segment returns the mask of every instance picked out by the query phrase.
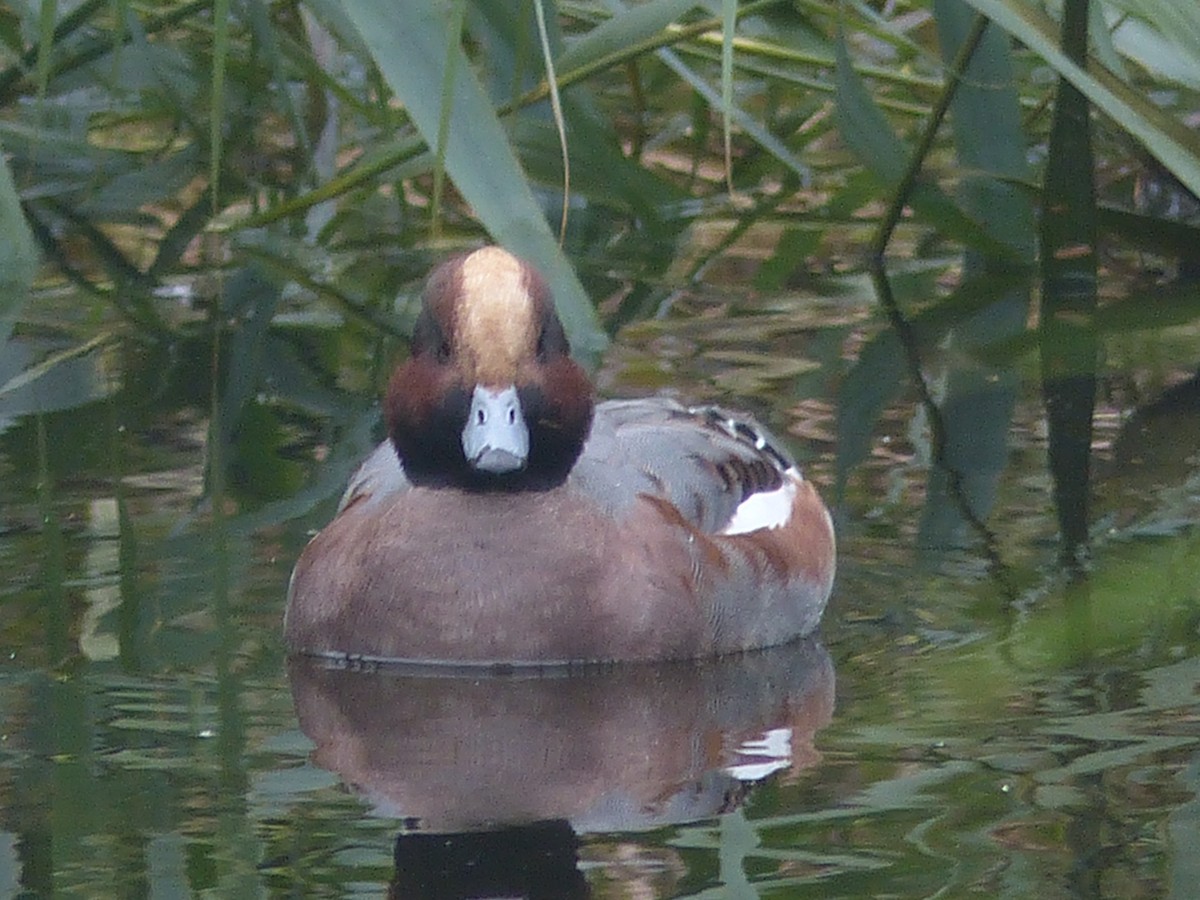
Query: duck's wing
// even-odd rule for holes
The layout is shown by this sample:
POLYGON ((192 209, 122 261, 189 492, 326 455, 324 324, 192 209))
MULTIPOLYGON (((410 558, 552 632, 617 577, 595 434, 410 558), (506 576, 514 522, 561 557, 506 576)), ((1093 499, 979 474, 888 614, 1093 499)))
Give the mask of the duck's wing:
POLYGON ((355 504, 372 504, 391 494, 407 490, 411 487, 391 441, 385 438, 360 465, 351 477, 339 503, 338 513, 355 504))
POLYGON ((736 534, 781 524, 788 518, 795 485, 803 480, 798 466, 776 438, 751 417, 715 406, 687 407, 665 397, 639 400, 603 402, 597 406, 592 433, 570 478, 571 485, 593 498, 616 516, 630 509, 640 496, 670 503, 688 524, 709 534, 736 534))

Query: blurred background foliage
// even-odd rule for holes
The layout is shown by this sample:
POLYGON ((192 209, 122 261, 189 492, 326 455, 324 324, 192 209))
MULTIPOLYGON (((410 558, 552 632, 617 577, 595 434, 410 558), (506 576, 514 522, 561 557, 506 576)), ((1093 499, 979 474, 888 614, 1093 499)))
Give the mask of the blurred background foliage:
POLYGON ((379 434, 377 395, 405 341, 424 276, 445 254, 494 240, 535 261, 549 276, 575 346, 606 395, 673 389, 689 400, 737 403, 790 437, 810 476, 839 510, 839 584, 822 632, 838 664, 838 717, 824 733, 821 774, 761 785, 748 818, 592 842, 591 878, 614 872, 597 853, 666 879, 690 867, 704 897, 721 866, 781 879, 763 891, 909 895, 1140 894, 1191 894, 1199 845, 1194 685, 1200 680, 1196 526, 1200 516, 1200 301, 1200 4, 1192 0, 707 0, 122 0, 8 0, 0 5, 0 403, 0 722, 0 882, 96 896, 98 883, 250 897, 263 883, 294 892, 381 880, 393 865, 391 830, 304 761, 277 640, 288 570, 313 530, 328 520, 348 473, 379 434), (1088 577, 1065 584, 1054 550, 1073 552, 1090 538, 1098 549, 1088 577))
MULTIPOLYGON (((881 414, 909 382, 929 419, 935 468, 922 534, 933 545, 981 533, 1003 463, 1018 366, 1048 354, 1094 378, 1098 342, 1109 332, 1192 322, 1200 314, 1200 5, 1175 0, 16 0, 0 8, 0 419, 82 402, 70 365, 81 357, 120 353, 124 379, 147 379, 146 392, 180 391, 212 412, 207 480, 236 478, 247 457, 287 444, 278 421, 260 416, 265 403, 327 418, 352 431, 356 453, 366 426, 343 413, 345 389, 372 395, 413 317, 419 281, 445 252, 498 241, 548 274, 578 354, 593 363, 620 327, 669 315, 702 285, 730 247, 749 244, 760 260, 743 289, 766 299, 804 289, 831 297, 875 291, 890 325, 851 352, 837 378, 838 495, 867 454, 881 414), (1037 332, 1038 230, 1058 171, 1085 175, 1053 208, 1072 210, 1064 244, 1043 255, 1042 277, 1091 284, 1059 320, 1080 324, 1086 338, 1037 332), (938 385, 924 385, 925 353, 951 348, 972 361, 938 385), (1064 130, 1066 145, 1054 141, 1057 98, 1071 90, 1083 118, 1064 130), (1095 240, 1102 273, 1124 272, 1120 297, 1097 290, 1095 240), (1045 259, 1083 259, 1093 266, 1046 273, 1045 259), (366 382, 337 347, 369 360, 366 382), (1073 51, 1060 25, 1089 39, 1073 51)), ((253 488, 278 499, 299 484, 285 461, 269 469, 278 483, 253 488)))

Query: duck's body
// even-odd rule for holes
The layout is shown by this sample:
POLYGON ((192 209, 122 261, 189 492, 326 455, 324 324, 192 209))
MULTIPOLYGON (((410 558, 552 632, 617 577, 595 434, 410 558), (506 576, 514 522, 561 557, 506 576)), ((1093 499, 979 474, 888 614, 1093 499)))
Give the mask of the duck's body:
POLYGON ((394 659, 479 663, 541 663, 700 657, 777 644, 815 629, 830 592, 835 567, 833 527, 819 496, 770 435, 747 418, 712 408, 690 410, 665 399, 593 403, 589 383, 567 354, 566 343, 540 277, 502 250, 488 248, 449 262, 432 277, 411 358, 392 378, 387 405, 390 435, 354 475, 336 517, 305 549, 292 576, 284 634, 290 650, 394 659))

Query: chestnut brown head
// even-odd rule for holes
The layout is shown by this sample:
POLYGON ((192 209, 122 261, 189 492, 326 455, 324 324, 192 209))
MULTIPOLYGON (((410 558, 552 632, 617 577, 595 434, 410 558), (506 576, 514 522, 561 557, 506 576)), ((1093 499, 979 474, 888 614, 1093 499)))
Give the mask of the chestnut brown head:
POLYGON ((385 407, 390 437, 410 480, 415 484, 473 489, 538 490, 561 484, 576 461, 589 432, 594 404, 591 385, 583 371, 569 356, 569 345, 544 279, 531 267, 499 247, 487 247, 446 261, 430 277, 413 335, 410 358, 396 370, 389 384, 385 407))

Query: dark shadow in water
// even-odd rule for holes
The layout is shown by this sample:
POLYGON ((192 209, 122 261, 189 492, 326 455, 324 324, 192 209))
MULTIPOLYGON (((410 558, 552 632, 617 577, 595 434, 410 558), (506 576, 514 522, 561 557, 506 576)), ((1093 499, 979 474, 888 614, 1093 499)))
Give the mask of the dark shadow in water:
POLYGON ((472 896, 467 887, 481 877, 493 892, 505 884, 520 897, 543 877, 554 877, 560 894, 575 882, 575 834, 640 830, 707 819, 740 806, 751 785, 780 770, 800 771, 819 759, 812 738, 833 716, 835 679, 832 662, 821 644, 812 639, 779 648, 713 661, 522 672, 402 667, 354 670, 317 658, 292 658, 288 667, 300 727, 314 741, 313 762, 334 772, 373 806, 373 812, 403 821, 396 849, 396 884, 405 896, 472 896), (432 877, 439 889, 421 895, 415 888, 432 877), (458 883, 463 890, 441 890, 458 883))
POLYGON ((397 839, 395 849, 395 873, 389 892, 391 898, 434 898, 521 897, 531 900, 566 900, 591 896, 584 875, 577 869, 579 838, 568 823, 560 820, 510 827, 499 831, 452 834, 401 834, 397 839))

